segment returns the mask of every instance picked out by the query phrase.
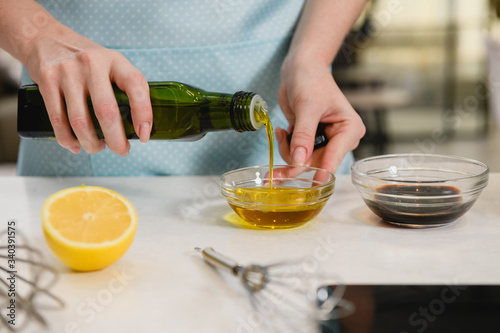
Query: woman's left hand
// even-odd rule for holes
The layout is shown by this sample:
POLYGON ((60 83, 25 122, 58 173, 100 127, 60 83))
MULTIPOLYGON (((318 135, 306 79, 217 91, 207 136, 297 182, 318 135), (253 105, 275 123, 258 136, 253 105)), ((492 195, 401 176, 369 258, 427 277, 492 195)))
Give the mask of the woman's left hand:
POLYGON ((334 173, 347 153, 357 147, 365 132, 365 128, 359 116, 341 92, 328 68, 314 61, 300 62, 294 62, 288 58, 282 66, 281 84, 278 95, 279 103, 290 125, 288 130, 277 128, 276 133, 280 154, 286 162, 295 165, 308 165, 325 169, 334 173), (315 135, 319 123, 327 124, 325 131, 329 141, 326 146, 313 151, 315 135), (290 144, 285 136, 294 131, 290 144))

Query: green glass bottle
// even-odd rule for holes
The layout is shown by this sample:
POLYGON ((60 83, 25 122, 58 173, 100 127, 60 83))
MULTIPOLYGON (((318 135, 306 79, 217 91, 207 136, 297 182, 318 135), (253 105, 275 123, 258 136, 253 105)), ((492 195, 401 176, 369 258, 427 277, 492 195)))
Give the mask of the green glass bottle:
MULTIPOLYGON (((168 140, 197 140, 203 137, 208 132, 234 129, 240 132, 258 130, 262 125, 258 115, 265 111, 267 107, 265 101, 256 93, 241 91, 231 94, 209 92, 178 82, 149 82, 150 94, 153 112, 153 119, 151 139, 168 140)), ((21 137, 28 138, 51 138, 55 137, 43 100, 37 85, 32 84, 20 87, 18 97, 18 132, 21 137)), ((133 126, 128 97, 124 92, 114 86, 114 91, 122 118, 127 138, 132 139, 138 138, 133 126)), ((96 118, 89 97, 88 101, 89 109, 98 137, 103 138, 103 134, 96 118)))

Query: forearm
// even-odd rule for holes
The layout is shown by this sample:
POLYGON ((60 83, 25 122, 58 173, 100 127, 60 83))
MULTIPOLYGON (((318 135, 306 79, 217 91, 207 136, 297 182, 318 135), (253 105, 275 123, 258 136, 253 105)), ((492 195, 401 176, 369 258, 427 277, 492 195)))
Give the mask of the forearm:
POLYGON ((309 61, 313 60, 326 66, 330 66, 346 35, 360 14, 367 0, 307 0, 305 5, 290 47, 287 59, 293 59, 297 61, 309 61))
POLYGON ((353 109, 334 81, 329 68, 347 33, 364 7, 365 0, 307 0, 289 50, 281 69, 281 84, 278 93, 279 104, 290 125, 288 133, 281 128, 276 132, 281 154, 286 161, 295 165, 312 165, 335 172, 345 155, 357 146, 365 130, 359 115, 353 109), (314 135, 320 122, 329 125, 324 129, 329 141, 326 147, 313 151, 314 135), (290 145, 284 138, 293 128, 293 135, 290 145))
POLYGON ((26 63, 28 57, 31 51, 30 47, 37 38, 47 30, 60 28, 63 26, 54 18, 40 5, 32 0, 0 0, 0 47, 12 55, 23 63, 26 63))

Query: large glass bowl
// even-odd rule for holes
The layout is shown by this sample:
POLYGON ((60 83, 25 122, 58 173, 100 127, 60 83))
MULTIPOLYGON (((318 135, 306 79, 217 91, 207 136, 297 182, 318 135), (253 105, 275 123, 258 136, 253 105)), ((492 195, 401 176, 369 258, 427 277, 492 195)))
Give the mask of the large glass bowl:
POLYGON ((442 226, 451 223, 467 212, 474 203, 488 182, 489 169, 484 163, 466 158, 450 156, 427 154, 395 154, 372 157, 360 160, 354 163, 351 168, 352 174, 352 181, 367 205, 373 212, 387 222, 401 226, 417 228, 442 226))
POLYGON ((269 182, 269 166, 259 166, 244 168, 228 172, 221 176, 221 191, 234 211, 249 225, 256 228, 277 229, 293 228, 305 224, 319 214, 334 191, 335 181, 335 176, 326 170, 316 168, 285 165, 276 165, 274 169, 272 188, 269 182))

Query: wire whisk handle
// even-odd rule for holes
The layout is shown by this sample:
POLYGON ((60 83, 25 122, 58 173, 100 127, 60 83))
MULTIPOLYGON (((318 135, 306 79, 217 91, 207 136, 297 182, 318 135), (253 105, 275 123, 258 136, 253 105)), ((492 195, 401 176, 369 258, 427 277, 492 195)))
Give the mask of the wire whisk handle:
POLYGON ((243 284, 246 289, 252 292, 256 292, 262 290, 268 281, 267 271, 266 267, 259 265, 242 266, 235 261, 221 254, 210 247, 202 249, 197 247, 195 250, 201 253, 206 262, 217 267, 222 268, 230 272, 235 276, 240 277, 243 284))
POLYGON ((232 273, 233 275, 237 276, 241 273, 242 266, 235 261, 219 253, 210 247, 204 248, 202 249, 198 247, 194 249, 201 253, 205 261, 217 267, 225 269, 232 273))

